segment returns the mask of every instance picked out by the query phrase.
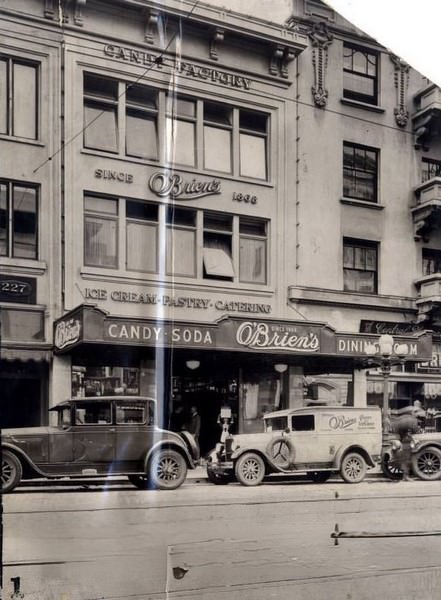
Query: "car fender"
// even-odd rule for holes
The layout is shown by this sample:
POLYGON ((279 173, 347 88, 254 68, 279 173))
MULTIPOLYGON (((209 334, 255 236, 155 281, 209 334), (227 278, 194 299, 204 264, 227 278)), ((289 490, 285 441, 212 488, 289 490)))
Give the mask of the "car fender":
POLYGON ((262 458, 265 464, 265 466, 270 468, 272 472, 288 473, 292 473, 292 468, 291 470, 280 468, 279 466, 272 462, 270 458, 260 449, 250 448, 252 447, 246 448, 242 447, 233 452, 231 459, 234 463, 244 454, 249 452, 255 454, 256 454, 262 458))
POLYGON ((170 439, 163 439, 157 441, 149 450, 146 455, 144 461, 144 470, 146 473, 151 459, 154 454, 159 450, 167 448, 168 449, 172 449, 177 451, 183 455, 189 468, 194 469, 196 465, 187 448, 187 447, 182 439, 182 443, 179 443, 178 440, 170 439))
POLYGON ((7 443, 2 443, 1 447, 2 451, 4 450, 8 450, 16 455, 20 460, 22 464, 24 471, 29 470, 34 471, 36 475, 40 475, 46 478, 51 476, 46 473, 32 461, 26 453, 21 449, 13 444, 5 442, 7 443))
POLYGON ((428 447, 433 447, 441 451, 441 445, 439 442, 431 440, 426 440, 422 441, 418 441, 416 442, 414 447, 411 448, 412 455, 428 447))
POLYGON ((352 444, 350 445, 341 446, 337 451, 334 457, 333 464, 333 468, 340 469, 341 463, 344 456, 346 454, 349 452, 356 452, 360 454, 365 459, 368 466, 373 467, 375 466, 375 463, 367 450, 361 446, 352 444))

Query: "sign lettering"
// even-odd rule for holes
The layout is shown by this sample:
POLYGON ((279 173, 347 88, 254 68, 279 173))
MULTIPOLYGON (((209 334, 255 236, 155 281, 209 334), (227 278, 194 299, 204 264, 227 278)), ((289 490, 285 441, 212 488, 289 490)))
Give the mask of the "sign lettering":
POLYGON ((318 335, 311 331, 309 333, 299 334, 290 330, 284 330, 283 327, 279 328, 271 328, 267 323, 259 322, 245 322, 239 326, 236 335, 236 341, 240 345, 255 349, 261 348, 265 349, 293 351, 316 352, 320 349, 320 343, 318 335))
POLYGON ((213 333, 209 328, 192 326, 151 325, 138 322, 120 321, 107 321, 105 325, 104 337, 107 339, 125 341, 132 343, 140 343, 146 345, 162 345, 167 344, 181 346, 187 345, 209 347, 214 346, 215 343, 213 333))
POLYGON ((169 197, 173 199, 187 200, 204 197, 210 195, 221 194, 221 182, 215 179, 205 182, 198 181, 194 179, 186 183, 179 174, 172 174, 169 172, 156 172, 150 178, 148 182, 149 189, 155 194, 160 197, 169 197))
POLYGON ((133 175, 125 172, 120 172, 112 170, 106 169, 96 169, 94 173, 96 178, 101 179, 126 183, 133 183, 134 180, 133 175))
POLYGON ((57 324, 55 330, 55 335, 54 344, 56 348, 61 349, 71 345, 79 341, 81 333, 81 322, 77 319, 72 318, 66 321, 62 321, 57 324))

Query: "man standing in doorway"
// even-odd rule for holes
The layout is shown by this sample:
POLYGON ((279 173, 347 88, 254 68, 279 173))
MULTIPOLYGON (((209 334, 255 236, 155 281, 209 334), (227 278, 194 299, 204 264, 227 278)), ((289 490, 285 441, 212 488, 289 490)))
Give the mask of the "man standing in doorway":
POLYGON ((198 413, 197 407, 193 405, 190 412, 190 417, 187 429, 194 437, 199 444, 199 438, 201 423, 200 415, 198 413))

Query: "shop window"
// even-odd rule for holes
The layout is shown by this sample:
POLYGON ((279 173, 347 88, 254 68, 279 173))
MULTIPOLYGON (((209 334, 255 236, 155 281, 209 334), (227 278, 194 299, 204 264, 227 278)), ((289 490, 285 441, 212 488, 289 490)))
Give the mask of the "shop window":
POLYGON ((239 226, 240 245, 239 252, 239 278, 241 282, 266 284, 267 279, 267 223, 262 220, 243 217, 240 217, 239 226))
POLYGON ((370 242, 345 239, 343 247, 343 264, 344 286, 344 291, 377 294, 377 264, 378 244, 370 242))
POLYGON ((216 171, 231 173, 232 169, 232 109, 226 105, 204 102, 204 168, 216 171))
POLYGON ((158 159, 157 120, 157 92, 145 86, 130 84, 126 86, 126 155, 131 156, 148 159, 158 159))
POLYGON ((422 183, 423 183, 433 178, 437 177, 441 177, 441 161, 436 160, 427 158, 422 158, 422 183))
POLYGON ((118 261, 117 243, 118 229, 118 204, 117 200, 99 197, 90 196, 86 196, 84 200, 84 208, 85 212, 84 223, 84 257, 85 265, 113 268, 117 267, 118 261))
POLYGON ((378 105, 378 69, 379 55, 367 49, 347 44, 344 44, 343 51, 343 94, 344 98, 358 101, 374 105, 378 105))
POLYGON ((38 66, 16 59, 0 57, 0 133, 6 135, 29 139, 37 139, 38 135, 39 93, 39 71, 38 66))
POLYGON ((240 154, 240 175, 242 176, 260 179, 267 179, 267 117, 265 114, 252 111, 240 110, 239 115, 239 132, 240 154))
POLYGON ((230 215, 210 213, 206 212, 204 216, 203 255, 204 278, 211 278, 232 280, 235 274, 232 257, 232 232, 233 221, 230 215))
POLYGON ((112 152, 117 152, 118 148, 117 121, 118 107, 118 82, 112 79, 96 75, 84 73, 84 147, 89 148, 112 152))
POLYGON ((38 192, 37 187, 18 183, 1 181, 0 186, 0 255, 16 258, 33 259, 38 259, 38 192))
POLYGON ((166 221, 167 225, 166 233, 167 237, 166 242, 166 271, 168 275, 192 276, 196 275, 196 210, 186 209, 172 206, 167 209, 166 221))
POLYGON ((127 200, 126 205, 126 269, 131 270, 154 273, 158 271, 158 205, 151 203, 127 200))
POLYGON ((350 143, 344 142, 343 147, 343 196, 349 198, 370 202, 377 202, 378 159, 378 151, 374 149, 350 143))
POLYGON ((441 250, 436 250, 423 248, 422 253, 422 258, 423 276, 430 275, 437 273, 441 273, 441 250))
POLYGON ((172 95, 168 95, 166 101, 165 144, 166 161, 176 164, 188 166, 196 166, 196 103, 197 102, 172 95))
POLYGON ((2 307, 0 315, 1 324, 2 340, 30 342, 33 341, 44 341, 44 314, 40 311, 34 311, 8 308, 2 307))

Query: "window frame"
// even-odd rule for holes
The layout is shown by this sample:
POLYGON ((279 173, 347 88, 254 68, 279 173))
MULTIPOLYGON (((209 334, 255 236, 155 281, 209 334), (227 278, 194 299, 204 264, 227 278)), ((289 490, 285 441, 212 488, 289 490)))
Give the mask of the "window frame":
POLYGON ((343 258, 342 262, 343 272, 343 291, 351 293, 359 293, 373 295, 378 295, 379 263, 379 252, 380 246, 379 242, 368 240, 349 238, 344 237, 343 240, 343 258), (349 267, 345 265, 345 251, 347 247, 364 251, 369 250, 375 250, 375 269, 370 269, 366 268, 362 269, 355 266, 349 267), (369 291, 354 289, 348 285, 347 280, 345 275, 347 271, 361 273, 373 273, 373 287, 372 291, 369 291))
POLYGON ((40 92, 41 86, 41 63, 20 57, 0 54, 0 62, 4 62, 6 66, 5 71, 5 82, 6 86, 5 103, 5 132, 0 131, 0 135, 19 140, 34 141, 38 141, 40 136, 41 110, 40 92), (34 119, 35 117, 34 134, 29 137, 15 134, 14 130, 15 126, 14 88, 14 81, 15 77, 14 70, 14 65, 22 65, 34 69, 35 79, 34 77, 35 92, 34 119))
POLYGON ((433 159, 427 157, 423 157, 421 167, 421 183, 424 183, 436 177, 441 177, 441 160, 433 159), (427 168, 424 167, 427 165, 427 168))
POLYGON ((342 172, 343 184, 342 188, 343 197, 373 204, 379 204, 379 178, 380 156, 380 150, 372 147, 352 142, 343 141, 343 167, 342 172), (351 189, 357 189, 360 185, 363 180, 362 174, 373 176, 373 192, 371 197, 369 198, 358 195, 345 192, 346 182, 349 180, 351 189), (375 169, 371 170, 364 168, 356 167, 356 159, 357 151, 364 151, 364 161, 366 164, 367 158, 367 152, 375 154, 375 169), (345 163, 346 151, 349 147, 352 151, 353 160, 351 165, 345 163))
POLYGON ((343 45, 343 98, 368 104, 374 106, 378 106, 379 102, 379 78, 380 54, 379 52, 369 48, 345 42, 343 45), (344 79, 346 73, 359 78, 372 82, 373 90, 373 94, 366 94, 357 91, 352 88, 346 88, 344 79), (364 55, 366 63, 365 73, 354 68, 354 53, 359 53, 364 55), (375 75, 368 74, 368 65, 371 57, 375 57, 375 75), (346 57, 346 52, 351 51, 350 60, 351 58, 352 68, 345 67, 346 57))
POLYGON ((5 186, 6 190, 6 236, 5 241, 6 253, 0 253, 1 258, 8 259, 38 261, 40 252, 40 208, 41 204, 40 193, 40 185, 32 183, 0 178, 0 186, 5 186), (15 188, 28 189, 34 190, 35 194, 35 233, 34 231, 35 242, 33 246, 35 252, 33 257, 25 256, 17 256, 14 251, 15 243, 15 228, 14 224, 16 220, 15 200, 14 193, 15 188))
POLYGON ((84 266, 109 270, 114 270, 119 268, 120 258, 119 237, 120 239, 120 217, 119 208, 120 206, 119 199, 110 196, 88 193, 84 193, 83 198, 83 262, 84 266), (116 222, 115 237, 115 264, 111 265, 95 264, 86 262, 86 217, 88 216, 97 219, 101 219, 107 221, 116 222), (103 200, 108 200, 116 202, 116 214, 101 212, 97 210, 86 210, 86 198, 97 198, 103 200))
POLYGON ((426 248, 422 248, 422 271, 423 277, 441 273, 441 249, 426 248), (434 269, 430 268, 430 263, 433 263, 434 269), (437 269, 437 264, 439 266, 437 269))

